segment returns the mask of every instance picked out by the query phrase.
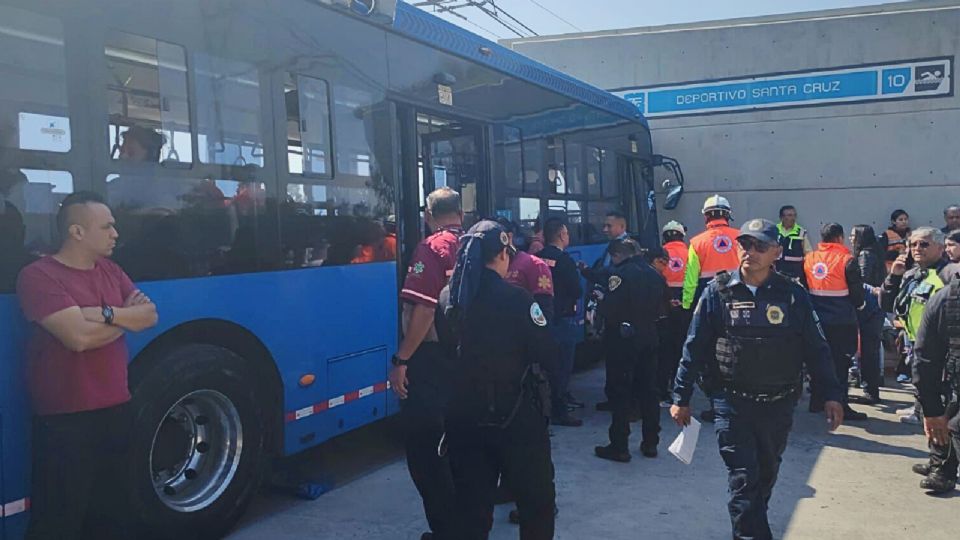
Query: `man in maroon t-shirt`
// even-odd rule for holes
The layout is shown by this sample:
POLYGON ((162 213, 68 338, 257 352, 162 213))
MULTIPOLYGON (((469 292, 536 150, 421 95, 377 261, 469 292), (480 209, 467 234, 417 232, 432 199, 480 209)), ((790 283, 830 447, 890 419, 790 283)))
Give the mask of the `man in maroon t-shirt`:
POLYGON ((118 237, 112 213, 97 194, 79 191, 65 198, 57 215, 57 225, 62 241, 60 251, 24 267, 18 278, 17 291, 24 314, 34 327, 28 347, 27 381, 34 413, 31 513, 27 539, 64 539, 114 536, 122 533, 122 517, 111 512, 120 506, 107 501, 122 492, 125 439, 128 434, 125 405, 131 399, 127 384, 128 352, 123 332, 140 331, 157 324, 157 311, 151 300, 136 288, 126 274, 109 259, 118 237), (90 529, 93 516, 102 520, 95 532, 90 529))
POLYGON ((443 415, 450 387, 450 362, 439 343, 434 323, 435 312, 441 291, 446 286, 455 266, 463 216, 460 195, 452 189, 445 187, 433 191, 426 199, 426 218, 434 234, 420 242, 413 254, 401 293, 403 337, 392 360, 394 366, 389 377, 392 388, 401 399, 401 420, 405 433, 405 446, 408 468, 422 499, 427 521, 433 533, 424 533, 423 538, 437 540, 458 539, 453 480, 448 461, 437 454, 444 432, 443 415))

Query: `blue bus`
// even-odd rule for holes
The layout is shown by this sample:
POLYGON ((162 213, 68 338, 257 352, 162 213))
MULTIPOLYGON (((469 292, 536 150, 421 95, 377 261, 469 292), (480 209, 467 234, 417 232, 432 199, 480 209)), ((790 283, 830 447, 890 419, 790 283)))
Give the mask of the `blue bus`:
POLYGON ((60 200, 75 190, 93 190, 109 199, 121 236, 114 257, 160 308, 160 325, 131 337, 130 384, 136 421, 124 498, 144 530, 163 537, 201 530, 208 537, 224 533, 241 515, 272 458, 294 454, 396 412, 398 403, 386 385, 389 361, 398 343, 398 291, 410 252, 426 233, 422 211, 425 193, 446 185, 462 193, 467 226, 481 217, 502 215, 517 221, 530 237, 543 215, 564 215, 570 224, 575 256, 591 263, 605 248, 601 228, 606 212, 617 210, 629 216, 632 232, 657 241, 654 166, 649 128, 634 106, 398 1, 344 0, 90 0, 0 0, 0 445, 0 528, 3 540, 22 537, 29 510, 29 400, 24 389, 24 344, 28 331, 14 295, 16 273, 25 263, 57 250, 55 216, 60 200))

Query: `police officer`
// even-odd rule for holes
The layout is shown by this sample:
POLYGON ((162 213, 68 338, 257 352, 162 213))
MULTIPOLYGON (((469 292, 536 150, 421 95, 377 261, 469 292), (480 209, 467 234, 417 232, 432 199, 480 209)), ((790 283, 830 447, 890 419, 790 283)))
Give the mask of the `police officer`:
POLYGON ((515 252, 504 229, 494 221, 481 221, 470 229, 463 239, 453 277, 442 304, 445 317, 438 323, 443 342, 457 345, 458 355, 454 392, 447 417, 448 448, 458 497, 462 529, 458 539, 487 539, 498 480, 501 476, 517 500, 520 523, 520 538, 536 540, 553 538, 555 501, 554 472, 547 426, 550 412, 550 391, 540 368, 541 363, 550 361, 552 350, 545 314, 528 292, 505 281, 511 258, 515 252))
POLYGON ((429 226, 436 232, 419 243, 413 254, 401 293, 403 338, 392 360, 394 366, 389 375, 391 386, 401 400, 401 423, 403 427, 408 469, 422 499, 427 520, 433 533, 425 533, 423 538, 436 540, 457 539, 453 482, 448 461, 438 456, 437 447, 444 432, 443 415, 450 386, 450 362, 439 342, 433 319, 440 294, 454 268, 462 221, 461 198, 455 190, 445 187, 428 194, 426 216, 429 226))
POLYGON ((960 407, 957 402, 960 397, 960 276, 954 276, 949 285, 934 294, 926 304, 918 331, 915 347, 914 378, 924 416, 924 430, 931 446, 944 449, 932 457, 928 476, 921 481, 921 488, 940 494, 952 491, 956 486, 960 448, 960 407), (942 396, 946 381, 946 401, 942 396))
POLYGON ((797 223, 797 209, 791 205, 783 205, 779 211, 780 222, 777 224, 779 244, 784 250, 776 265, 776 270, 792 278, 800 278, 803 273, 804 256, 813 250, 806 230, 797 223))
MULTIPOLYGON (((718 272, 725 271, 729 272, 737 268, 739 263, 734 240, 740 232, 729 225, 732 215, 731 205, 725 197, 716 194, 705 199, 702 211, 706 225, 706 230, 690 239, 690 243, 682 293, 682 309, 691 310, 696 303, 704 287, 718 272)), ((715 415, 711 402, 711 409, 701 413, 701 420, 712 422, 715 415)))
MULTIPOLYGON (((858 324, 857 313, 865 308, 865 292, 858 262, 843 243, 844 233, 842 226, 836 223, 826 223, 821 229, 821 240, 816 250, 809 253, 804 257, 802 281, 807 287, 831 351, 837 379, 842 383, 846 383, 850 366, 858 344, 858 324)), ((850 421, 865 421, 869 417, 864 413, 852 410, 847 403, 846 390, 848 385, 844 384, 844 419, 850 421)), ((821 412, 824 396, 815 391, 811 397, 809 407, 810 412, 821 412)))
POLYGON ((567 391, 573 368, 578 331, 581 331, 576 322, 577 305, 583 293, 580 277, 574 260, 565 250, 569 246, 570 240, 568 228, 562 219, 554 217, 546 220, 543 229, 543 238, 547 245, 539 252, 539 256, 550 269, 554 288, 554 316, 549 321, 549 327, 557 345, 558 353, 553 364, 550 368, 553 410, 551 424, 576 427, 582 425, 582 420, 574 417, 569 413, 567 391))
POLYGON ((702 372, 715 405, 718 442, 721 456, 728 469, 730 500, 728 506, 735 539, 772 539, 767 516, 767 508, 791 427, 793 411, 801 392, 801 370, 805 363, 815 385, 826 397, 825 410, 831 431, 839 426, 843 418, 842 387, 835 377, 829 349, 806 291, 799 285, 773 270, 773 264, 781 257, 776 226, 767 220, 755 219, 745 223, 737 238, 740 267, 731 273, 722 273, 707 286, 696 308, 675 385, 675 404, 670 413, 680 426, 690 423, 690 401, 698 375, 702 372))
POLYGON ((675 377, 682 351, 683 343, 689 326, 691 310, 682 309, 682 299, 684 279, 689 252, 684 240, 687 228, 681 223, 676 221, 669 221, 662 229, 663 248, 667 258, 661 272, 666 281, 671 299, 671 306, 666 317, 659 322, 660 332, 660 354, 658 354, 658 390, 660 399, 667 402, 671 401, 670 385, 675 377))
POLYGON ((656 457, 660 431, 658 397, 656 392, 657 354, 658 339, 656 325, 657 321, 665 311, 665 279, 642 258, 639 245, 632 239, 612 241, 607 249, 613 265, 613 273, 608 279, 607 291, 599 307, 606 321, 603 337, 607 367, 607 392, 611 405, 611 424, 609 430, 610 445, 595 447, 595 454, 600 458, 627 463, 631 458, 628 445, 633 388, 635 379, 641 381, 643 386, 639 396, 639 408, 642 419, 642 442, 640 448, 643 457, 656 457))

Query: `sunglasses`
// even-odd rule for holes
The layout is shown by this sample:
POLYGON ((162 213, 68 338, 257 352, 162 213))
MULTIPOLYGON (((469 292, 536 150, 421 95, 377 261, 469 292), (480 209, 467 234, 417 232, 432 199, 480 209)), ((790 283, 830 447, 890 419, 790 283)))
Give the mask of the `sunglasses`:
POLYGON ((911 242, 910 247, 914 247, 918 248, 923 249, 929 248, 931 245, 931 243, 927 241, 919 241, 915 242, 911 242))
POLYGON ((751 237, 746 237, 742 238, 738 238, 737 240, 741 248, 745 251, 754 250, 759 253, 765 253, 771 249, 773 245, 763 242, 751 237))

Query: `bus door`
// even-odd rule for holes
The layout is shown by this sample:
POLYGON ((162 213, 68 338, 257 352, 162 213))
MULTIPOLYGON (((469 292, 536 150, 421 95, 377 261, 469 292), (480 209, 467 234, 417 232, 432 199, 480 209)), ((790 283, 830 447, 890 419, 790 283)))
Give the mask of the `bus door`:
POLYGON ((635 227, 634 233, 638 238, 642 246, 648 248, 660 245, 653 181, 653 171, 649 163, 639 159, 621 156, 618 159, 618 168, 622 191, 631 228, 635 227))
POLYGON ((419 111, 409 107, 399 107, 401 134, 402 169, 401 191, 403 248, 402 270, 406 270, 406 265, 417 243, 431 232, 427 230, 424 215, 427 195, 434 190, 445 186, 460 192, 464 213, 464 228, 468 228, 478 220, 484 206, 487 169, 487 155, 484 144, 484 128, 481 124, 419 111))

